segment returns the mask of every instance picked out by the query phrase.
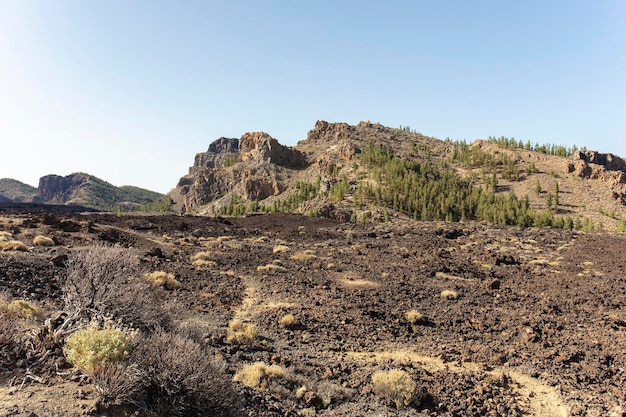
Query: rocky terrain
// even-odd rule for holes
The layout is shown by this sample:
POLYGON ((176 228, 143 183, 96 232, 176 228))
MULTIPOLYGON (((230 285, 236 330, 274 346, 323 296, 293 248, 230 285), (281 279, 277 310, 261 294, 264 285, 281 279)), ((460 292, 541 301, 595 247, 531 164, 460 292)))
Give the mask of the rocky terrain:
MULTIPOLYGON (((0 216, 0 229, 25 245, 25 251, 0 251, 0 285, 6 301, 24 299, 43 310, 37 317, 21 321, 21 340, 36 340, 47 316, 56 319, 68 303, 61 285, 73 258, 96 245, 112 245, 119 258, 138 261, 137 278, 155 270, 172 274, 180 287, 146 287, 133 294, 134 306, 149 308, 148 315, 136 312, 133 319, 145 337, 155 331, 149 320, 157 320, 168 332, 192 335, 207 362, 220 361, 220 391, 212 398, 226 407, 208 414, 263 416, 325 415, 330 416, 428 415, 445 416, 624 416, 626 409, 626 335, 625 234, 495 226, 476 222, 457 223, 404 221, 358 224, 304 216, 277 214, 234 218, 161 215, 53 214, 10 213, 0 216), (408 402, 377 386, 375 374, 388 370, 401 371, 413 381, 408 402), (242 378, 241 371, 258 362, 267 368, 258 381, 242 378), (248 338, 238 336, 234 320, 258 330, 248 338), (40 234, 53 240, 51 247, 34 244, 40 234), (140 302, 148 292, 156 301, 151 307, 140 302)), ((59 348, 42 355, 36 344, 9 351, 5 340, 0 353, 0 416, 130 416, 138 405, 104 407, 98 384, 69 364, 59 348)), ((122 300, 110 300, 106 309, 129 321, 128 310, 115 310, 122 300)), ((126 278, 117 290, 129 293, 133 281, 126 278)), ((208 415, 189 411, 182 415, 208 415)), ((137 352, 146 340, 139 338, 137 352)))

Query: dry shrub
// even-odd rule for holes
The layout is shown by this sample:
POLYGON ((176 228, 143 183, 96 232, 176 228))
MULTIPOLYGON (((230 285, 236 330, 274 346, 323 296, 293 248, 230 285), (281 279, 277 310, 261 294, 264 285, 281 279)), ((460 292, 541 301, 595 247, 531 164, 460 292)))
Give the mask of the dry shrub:
POLYGON ((286 375, 286 371, 281 367, 277 365, 268 365, 262 362, 257 362, 253 364, 244 366, 241 370, 234 375, 233 380, 234 381, 240 382, 253 389, 259 391, 266 391, 268 388, 272 379, 283 379, 286 375))
POLYGON ((141 275, 137 258, 127 249, 95 245, 85 249, 73 251, 67 262, 66 274, 59 279, 65 311, 69 316, 60 330, 70 329, 72 325, 82 320, 90 321, 95 318, 99 319, 109 316, 122 320, 126 325, 141 329, 151 329, 168 324, 169 316, 163 307, 163 303, 146 279, 135 278, 141 275))
POLYGON ((258 338, 258 329, 254 324, 250 323, 245 323, 238 320, 231 320, 228 325, 229 329, 228 331, 227 342, 235 344, 249 344, 258 338))
POLYGON ((197 268, 213 268, 217 266, 216 262, 204 259, 198 259, 194 261, 193 260, 192 265, 197 268))
POLYGON ((30 250, 23 242, 15 240, 9 240, 11 241, 4 242, 0 242, 0 249, 4 251, 16 251, 29 252, 30 250))
POLYGON ((395 404, 396 408, 410 405, 415 399, 415 395, 417 386, 414 380, 405 371, 396 369, 385 371, 379 371, 373 374, 372 377, 374 392, 389 402, 395 404))
POLYGON ((446 299, 450 300, 454 300, 458 297, 458 293, 456 291, 450 290, 443 290, 441 293, 440 297, 446 299))
POLYGON ((116 405, 135 404, 137 397, 141 395, 142 385, 144 375, 136 364, 116 363, 111 363, 104 366, 95 368, 90 375, 93 381, 95 389, 99 396, 99 403, 106 407, 116 405))
POLYGON ((212 268, 217 266, 216 262, 209 260, 211 256, 210 252, 202 251, 190 257, 193 266, 197 268, 212 268))
POLYGON ((406 312, 405 317, 409 323, 414 324, 421 322, 424 320, 424 316, 418 311, 413 309, 406 312))
POLYGON ((290 259, 300 261, 306 261, 317 258, 317 255, 311 250, 306 250, 304 251, 298 252, 290 257, 290 259))
POLYGON ((0 299, 0 313, 4 314, 10 318, 27 318, 36 317, 41 315, 41 309, 35 305, 25 300, 16 300, 9 302, 4 301, 0 299))
POLYGON ((237 397, 224 370, 224 365, 211 358, 211 354, 200 344, 180 334, 168 333, 162 330, 158 330, 151 335, 139 340, 132 354, 133 361, 138 363, 143 375, 142 390, 137 402, 142 412, 149 416, 227 416, 236 411, 237 397))
POLYGON ((290 249, 288 246, 284 245, 278 245, 273 248, 273 252, 274 254, 278 253, 282 253, 290 251, 290 249))
POLYGON ((280 324, 285 327, 292 327, 296 325, 296 319, 294 315, 292 314, 285 314, 280 320, 280 324))
POLYGON ((257 267, 257 271, 260 272, 274 271, 281 272, 287 271, 288 270, 284 267, 280 265, 272 263, 272 264, 261 265, 257 267))
POLYGON ((55 244, 54 240, 48 237, 41 235, 37 235, 33 240, 33 244, 39 246, 54 246, 55 244))
POLYGON ((174 290, 178 289, 182 286, 180 282, 176 280, 173 274, 162 271, 156 271, 149 274, 146 274, 145 277, 147 281, 155 285, 160 286, 168 290, 174 290))
POLYGON ((0 242, 7 242, 11 240, 12 240, 13 236, 12 233, 5 231, 0 231, 0 242))
POLYGON ((269 238, 265 236, 262 236, 257 238, 251 243, 256 244, 258 244, 265 243, 269 241, 269 238))

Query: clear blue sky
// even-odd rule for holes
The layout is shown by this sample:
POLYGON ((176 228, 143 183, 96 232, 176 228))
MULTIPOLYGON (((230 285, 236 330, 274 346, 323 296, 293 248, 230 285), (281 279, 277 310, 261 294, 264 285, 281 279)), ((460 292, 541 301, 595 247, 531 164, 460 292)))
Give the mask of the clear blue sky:
POLYGON ((471 141, 493 135, 591 148, 626 156, 626 2, 622 0, 438 1, 278 1, 0 0, 0 177, 11 177, 36 186, 40 177, 52 173, 64 176, 81 170, 118 185, 135 185, 163 192, 170 191, 192 163, 195 153, 207 150, 209 143, 220 136, 239 137, 247 131, 265 131, 286 145, 296 145, 319 119, 352 123, 367 120, 394 127, 406 124, 426 135, 471 141))

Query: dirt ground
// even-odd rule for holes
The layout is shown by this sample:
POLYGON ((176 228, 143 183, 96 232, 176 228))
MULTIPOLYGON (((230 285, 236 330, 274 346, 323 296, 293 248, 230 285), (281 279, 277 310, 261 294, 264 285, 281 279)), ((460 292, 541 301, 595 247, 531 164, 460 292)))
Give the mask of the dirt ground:
MULTIPOLYGON (((226 372, 232 376, 245 365, 261 361, 282 366, 292 377, 291 384, 255 391, 237 382, 233 384, 241 399, 240 415, 411 416, 626 416, 626 235, 606 232, 582 233, 561 230, 506 228, 477 223, 458 224, 413 222, 358 225, 293 215, 262 215, 231 219, 198 217, 56 213, 6 213, 0 216, 0 228, 27 245, 31 252, 0 252, 0 291, 11 297, 37 301, 51 315, 61 307, 56 279, 65 269, 50 260, 99 241, 126 248, 141 259, 144 270, 172 272, 183 287, 167 295, 176 308, 178 324, 205 328, 205 344, 226 363, 226 372), (398 410, 373 391, 372 373, 395 368, 405 370, 417 383, 418 400, 398 410), (257 325, 260 337, 250 345, 234 345, 225 339, 232 318, 257 325), (216 265, 198 270, 191 265, 190 256, 205 250, 216 265), (57 245, 46 247, 32 245, 36 235, 52 237, 57 245), (417 310, 424 317, 412 325, 405 316, 409 310, 417 310), (287 327, 279 323, 286 314, 292 314, 297 323, 287 327), (295 394, 291 389, 305 385, 314 395, 295 394), (445 289, 457 296, 441 297, 445 289)), ((39 376, 35 370, 26 376, 25 364, 15 364, 0 375, 0 416, 41 416, 132 415, 132 409, 99 410, 95 406, 97 397, 91 382, 66 364, 53 373, 39 376)))

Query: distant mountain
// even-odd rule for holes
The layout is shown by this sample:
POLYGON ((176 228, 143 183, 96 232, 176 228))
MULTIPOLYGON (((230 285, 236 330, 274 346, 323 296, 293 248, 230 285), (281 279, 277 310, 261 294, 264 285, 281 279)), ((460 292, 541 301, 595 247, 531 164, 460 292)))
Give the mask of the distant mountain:
POLYGON ((0 179, 0 202, 15 202, 19 203, 26 202, 32 202, 37 193, 37 188, 13 179, 8 178, 0 179))
POLYGON ((293 147, 285 147, 265 132, 246 133, 240 138, 221 138, 210 144, 207 151, 196 155, 193 165, 169 194, 176 212, 210 215, 242 215, 252 213, 287 212, 331 217, 348 221, 428 220, 449 221, 480 220, 498 224, 524 226, 547 226, 586 230, 603 229, 626 231, 626 163, 618 156, 548 144, 543 145, 520 142, 502 137, 476 141, 471 144, 427 137, 407 128, 390 128, 377 123, 361 122, 356 125, 318 121, 306 138, 293 147))
POLYGON ((47 175, 40 179, 34 202, 41 203, 80 205, 105 211, 109 211, 114 209, 129 210, 154 202, 162 198, 163 194, 132 186, 125 186, 117 187, 97 177, 84 173, 75 173, 67 176, 47 175))

